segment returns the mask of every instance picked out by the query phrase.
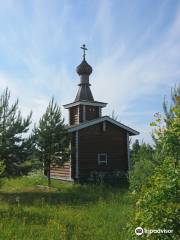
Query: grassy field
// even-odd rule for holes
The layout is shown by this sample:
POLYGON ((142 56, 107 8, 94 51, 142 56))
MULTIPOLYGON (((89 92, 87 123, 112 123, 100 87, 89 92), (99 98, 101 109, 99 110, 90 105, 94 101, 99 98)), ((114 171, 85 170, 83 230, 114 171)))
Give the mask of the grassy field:
POLYGON ((4 179, 0 191, 0 240, 62 240, 111 240, 129 240, 125 229, 126 225, 130 218, 133 212, 133 207, 131 203, 126 189, 122 189, 102 186, 73 184, 69 183, 62 183, 54 180, 50 189, 46 187, 46 179, 38 175, 34 176, 29 176, 13 179, 4 179))

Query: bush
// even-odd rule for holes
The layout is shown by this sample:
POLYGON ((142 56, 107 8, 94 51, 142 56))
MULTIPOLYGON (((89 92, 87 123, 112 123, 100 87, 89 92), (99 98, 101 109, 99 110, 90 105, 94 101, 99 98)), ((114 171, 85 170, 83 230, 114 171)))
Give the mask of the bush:
POLYGON ((0 161, 0 188, 2 184, 2 182, 1 177, 3 173, 5 168, 4 163, 3 161, 0 161))
POLYGON ((136 203, 136 209, 134 218, 130 224, 129 230, 132 237, 131 239, 136 239, 137 237, 134 232, 135 228, 139 226, 146 229, 169 229, 173 230, 173 234, 160 234, 158 233, 154 234, 149 235, 151 236, 144 235, 144 239, 150 238, 151 239, 178 239, 178 229, 180 229, 179 219, 180 213, 180 205, 178 202, 178 196, 180 184, 179 175, 180 177, 180 170, 179 166, 175 169, 172 159, 169 158, 164 161, 162 165, 157 168, 154 173, 149 179, 148 183, 142 187, 141 192, 135 195, 136 199, 138 199, 136 203))
POLYGON ((0 161, 0 177, 4 171, 5 168, 4 163, 3 161, 0 161))
POLYGON ((42 169, 42 163, 36 159, 31 159, 33 160, 27 160, 22 163, 18 164, 14 164, 10 175, 5 174, 7 175, 7 177, 13 176, 11 177, 14 177, 20 176, 27 175, 32 171, 35 170, 42 169))
POLYGON ((152 175, 154 170, 154 166, 153 162, 147 159, 141 159, 141 160, 135 163, 134 167, 129 173, 130 190, 133 191, 140 191, 142 185, 146 185, 148 181, 148 178, 152 175))
POLYGON ((142 185, 147 183, 147 179, 153 174, 155 164, 154 157, 154 151, 150 145, 148 144, 142 143, 135 152, 133 149, 132 153, 132 157, 131 155, 133 165, 131 171, 130 170, 129 175, 130 189, 133 191, 139 191, 142 185))
POLYGON ((92 171, 90 175, 89 182, 100 184, 102 183, 110 185, 119 186, 126 186, 128 183, 128 176, 126 171, 122 171, 116 170, 110 173, 108 172, 104 172, 92 171))
POLYGON ((135 164, 140 161, 145 159, 152 160, 153 158, 154 149, 150 146, 150 145, 143 142, 140 144, 139 145, 139 141, 137 145, 137 140, 132 146, 131 155, 131 159, 132 167, 134 167, 134 163, 135 164))

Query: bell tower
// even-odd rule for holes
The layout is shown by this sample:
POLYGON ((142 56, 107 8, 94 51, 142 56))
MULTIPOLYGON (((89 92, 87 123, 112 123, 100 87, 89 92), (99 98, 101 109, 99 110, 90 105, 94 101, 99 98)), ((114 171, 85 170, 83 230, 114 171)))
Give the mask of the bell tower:
POLYGON ((108 103, 99 102, 94 100, 90 87, 89 78, 93 70, 91 66, 87 63, 86 58, 85 59, 86 53, 84 53, 88 50, 85 45, 84 43, 81 48, 83 51, 83 59, 81 63, 77 66, 76 71, 77 73, 80 77, 80 83, 78 84, 79 88, 76 96, 74 102, 64 105, 65 108, 69 110, 69 125, 75 125, 101 117, 102 113, 102 108, 106 106, 107 104, 108 103))

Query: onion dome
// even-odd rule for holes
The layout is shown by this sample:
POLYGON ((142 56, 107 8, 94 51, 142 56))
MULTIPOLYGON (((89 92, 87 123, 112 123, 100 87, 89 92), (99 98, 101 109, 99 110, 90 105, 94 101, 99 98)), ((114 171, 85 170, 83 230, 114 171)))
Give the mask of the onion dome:
POLYGON ((75 103, 77 101, 94 101, 93 96, 91 92, 89 81, 89 76, 92 72, 93 69, 92 68, 87 62, 85 58, 85 51, 87 51, 88 50, 85 45, 84 43, 81 48, 82 50, 83 48, 83 59, 79 66, 77 66, 76 71, 80 77, 80 80, 79 89, 75 99, 75 103))
POLYGON ((77 66, 76 71, 78 74, 79 75, 90 75, 91 74, 93 69, 92 68, 86 61, 84 58, 80 65, 77 66))

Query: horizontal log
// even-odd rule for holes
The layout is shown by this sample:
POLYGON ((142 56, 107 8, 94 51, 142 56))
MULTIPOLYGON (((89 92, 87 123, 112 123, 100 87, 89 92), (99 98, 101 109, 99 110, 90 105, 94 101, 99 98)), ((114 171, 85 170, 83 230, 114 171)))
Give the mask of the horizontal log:
POLYGON ((68 172, 72 169, 51 169, 51 172, 68 172))
POLYGON ((62 164, 51 164, 52 167, 63 167, 70 166, 70 161, 69 163, 65 163, 61 165, 62 164))
POLYGON ((60 168, 65 169, 66 168, 70 168, 70 165, 63 166, 59 165, 55 165, 57 166, 51 166, 51 168, 60 168))
POLYGON ((51 176, 70 176, 72 174, 69 173, 67 174, 63 173, 65 174, 61 173, 51 173, 51 176))
POLYGON ((56 175, 60 174, 65 175, 69 175, 71 173, 69 172, 51 172, 51 176, 53 174, 58 174, 56 175))
POLYGON ((51 169, 51 171, 55 172, 53 171, 57 172, 55 171, 60 172, 69 172, 71 170, 69 169, 61 169, 55 168, 57 169, 51 169))
POLYGON ((54 167, 52 168, 51 166, 51 170, 65 170, 65 171, 70 169, 70 167, 62 168, 58 167, 54 167))
POLYGON ((51 172, 69 172, 71 170, 69 169, 51 169, 51 172))
POLYGON ((66 178, 70 177, 70 173, 69 175, 57 174, 51 174, 51 177, 68 177, 66 178))

